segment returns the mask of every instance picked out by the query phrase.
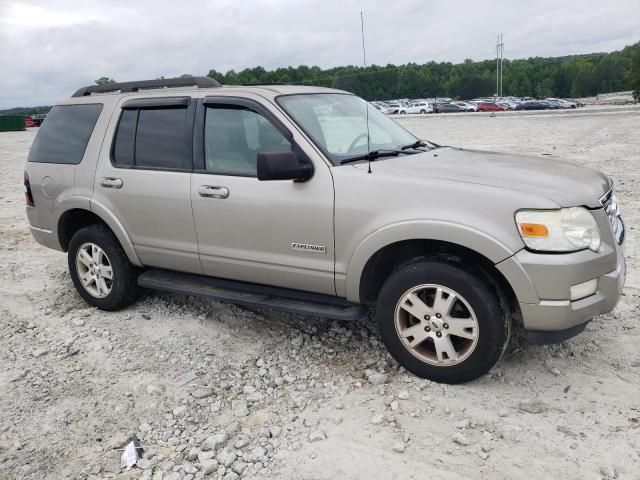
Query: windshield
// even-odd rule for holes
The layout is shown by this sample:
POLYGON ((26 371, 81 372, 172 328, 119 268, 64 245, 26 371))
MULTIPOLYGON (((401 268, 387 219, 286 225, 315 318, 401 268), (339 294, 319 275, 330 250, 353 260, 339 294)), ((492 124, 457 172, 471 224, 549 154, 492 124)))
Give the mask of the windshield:
POLYGON ((405 145, 417 142, 417 138, 362 99, 353 95, 345 94, 303 94, 279 96, 277 101, 314 141, 334 164, 338 165, 342 160, 376 150, 398 149, 405 145), (367 130, 367 109, 369 126, 367 130))

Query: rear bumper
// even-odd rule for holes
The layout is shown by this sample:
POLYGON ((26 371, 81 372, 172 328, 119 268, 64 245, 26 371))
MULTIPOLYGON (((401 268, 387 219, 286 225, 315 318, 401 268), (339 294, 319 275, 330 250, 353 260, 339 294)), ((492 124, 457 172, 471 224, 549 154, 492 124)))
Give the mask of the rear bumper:
POLYGON ((57 250, 63 251, 58 238, 56 234, 50 230, 44 229, 38 227, 30 226, 30 230, 33 237, 38 243, 46 247, 57 250))

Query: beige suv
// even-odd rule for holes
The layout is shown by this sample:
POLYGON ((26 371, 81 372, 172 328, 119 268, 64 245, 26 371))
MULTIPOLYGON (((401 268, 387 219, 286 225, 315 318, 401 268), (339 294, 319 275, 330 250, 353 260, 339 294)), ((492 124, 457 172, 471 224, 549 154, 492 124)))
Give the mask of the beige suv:
POLYGON ((615 308, 624 282, 623 227, 610 179, 597 171, 551 160, 443 147, 417 138, 358 97, 342 91, 304 86, 222 86, 208 77, 126 83, 82 88, 52 109, 31 147, 25 174, 26 211, 34 238, 45 246, 68 252, 69 271, 79 293, 89 304, 105 310, 119 309, 133 302, 140 287, 197 295, 220 300, 342 320, 358 319, 372 306, 385 344, 401 365, 418 376, 454 384, 471 380, 487 372, 500 357, 508 342, 513 321, 522 321, 532 343, 560 342, 582 331, 589 320, 615 308))

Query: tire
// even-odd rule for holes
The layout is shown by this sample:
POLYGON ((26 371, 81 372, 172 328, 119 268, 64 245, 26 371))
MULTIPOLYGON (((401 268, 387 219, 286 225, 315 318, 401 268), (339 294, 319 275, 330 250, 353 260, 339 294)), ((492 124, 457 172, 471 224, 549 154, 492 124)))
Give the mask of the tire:
POLYGON ((391 355, 406 369, 419 377, 442 383, 457 384, 474 380, 486 373, 498 361, 506 346, 509 329, 506 315, 501 306, 498 294, 488 284, 486 279, 454 264, 435 259, 423 260, 402 267, 391 274, 380 291, 377 302, 377 319, 382 338, 391 355), (423 304, 407 302, 407 296, 413 289, 423 304), (445 311, 449 292, 454 295, 449 315, 437 311, 445 311), (429 315, 419 319, 399 305, 409 308, 419 316, 426 311, 429 315), (437 308, 433 299, 439 295, 440 301, 437 308), (436 349, 436 339, 441 347, 439 355, 436 349), (468 338, 455 335, 454 330, 468 338), (446 355, 448 348, 454 355, 446 355), (441 317, 431 318, 439 312, 441 317), (416 336, 408 335, 415 332, 416 336))
POLYGON ((420 114, 426 114, 426 112, 423 108, 421 111, 420 109, 420 114))
POLYGON ((406 114, 406 111, 401 110, 401 111, 398 113, 402 115, 406 114))
POLYGON ((137 276, 138 271, 130 262, 114 234, 105 225, 96 224, 78 230, 73 236, 69 244, 68 255, 68 267, 74 285, 80 295, 87 303, 100 309, 109 311, 119 309, 129 305, 134 302, 138 294, 137 276), (108 278, 109 266, 111 271, 111 279, 108 278), (89 281, 86 286, 81 277, 89 281))

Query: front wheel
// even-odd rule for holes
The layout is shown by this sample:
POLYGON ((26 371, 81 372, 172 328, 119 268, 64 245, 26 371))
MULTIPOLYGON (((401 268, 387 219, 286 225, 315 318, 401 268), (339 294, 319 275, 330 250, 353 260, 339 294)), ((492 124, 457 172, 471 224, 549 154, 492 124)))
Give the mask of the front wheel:
POLYGON ((422 109, 421 111, 420 109, 420 114, 426 114, 427 113, 426 110, 422 109))
POLYGON ((438 260, 425 260, 404 267, 394 272, 381 288, 377 303, 377 318, 382 338, 390 353, 404 368, 420 377, 443 383, 458 384, 473 380, 485 374, 500 358, 508 339, 508 324, 497 294, 487 286, 486 280, 457 265, 438 260))
POLYGON ((115 310, 131 304, 136 298, 138 290, 136 269, 130 262, 114 234, 104 225, 96 224, 78 230, 73 236, 69 244, 68 255, 68 264, 71 277, 75 287, 84 300, 91 305, 104 310, 115 310))

